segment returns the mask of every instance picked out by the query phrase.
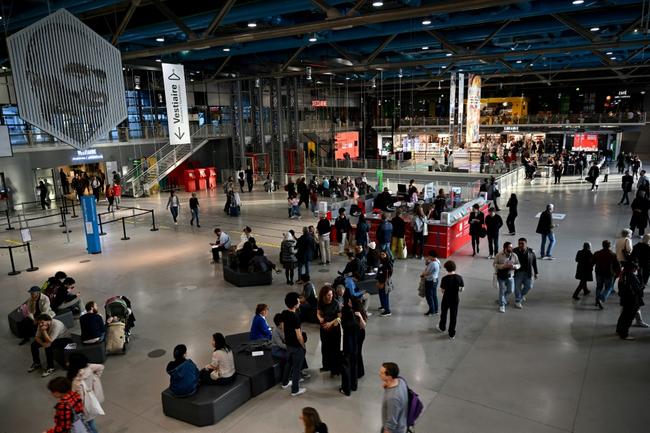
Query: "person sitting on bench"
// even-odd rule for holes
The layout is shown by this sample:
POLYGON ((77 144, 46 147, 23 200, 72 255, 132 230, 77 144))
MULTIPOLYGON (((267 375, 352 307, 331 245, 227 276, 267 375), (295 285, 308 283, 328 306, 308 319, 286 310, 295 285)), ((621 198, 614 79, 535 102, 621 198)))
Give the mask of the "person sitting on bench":
POLYGON ((266 317, 269 312, 269 306, 266 304, 257 304, 255 314, 251 326, 249 337, 250 341, 261 340, 272 340, 272 331, 267 322, 266 317))
POLYGON ((104 340, 106 331, 104 320, 98 312, 98 306, 94 301, 90 301, 85 306, 86 313, 81 316, 79 320, 81 331, 81 339, 83 344, 92 344, 100 342, 104 340))
POLYGON ((198 368, 194 362, 186 357, 187 352, 187 348, 183 343, 175 347, 173 352, 174 360, 168 363, 166 370, 170 377, 170 384, 169 388, 173 395, 177 397, 186 397, 196 393, 199 385, 199 372, 198 368))
POLYGON ((81 302, 79 293, 76 294, 72 292, 75 288, 76 281, 70 277, 66 277, 58 288, 54 296, 51 300, 52 308, 58 312, 72 307, 73 314, 80 314, 80 304, 81 302))
POLYGON ((219 263, 220 259, 219 251, 228 251, 231 247, 231 240, 228 234, 224 232, 219 228, 215 228, 214 233, 217 238, 215 243, 210 244, 212 247, 213 263, 219 263))
POLYGON ((60 321, 46 314, 42 314, 37 317, 38 327, 35 338, 31 345, 31 351, 33 363, 28 370, 29 373, 42 368, 40 360, 40 355, 39 350, 42 346, 45 350, 47 365, 47 369, 42 373, 41 377, 46 377, 50 375, 54 372, 53 353, 55 347, 65 347, 71 340, 67 336, 67 330, 64 324, 60 321))
POLYGON ((53 317, 55 316, 55 312, 51 309, 50 301, 47 295, 43 294, 38 286, 32 286, 28 291, 30 297, 19 308, 23 315, 24 319, 17 324, 19 337, 23 338, 19 344, 22 345, 29 342, 31 338, 36 335, 37 327, 36 318, 43 314, 53 317))
POLYGON ((225 338, 222 333, 215 333, 212 337, 213 352, 211 362, 204 367, 200 372, 200 380, 202 384, 219 385, 228 385, 234 382, 236 378, 236 372, 234 362, 234 358, 232 350, 226 342, 225 338))

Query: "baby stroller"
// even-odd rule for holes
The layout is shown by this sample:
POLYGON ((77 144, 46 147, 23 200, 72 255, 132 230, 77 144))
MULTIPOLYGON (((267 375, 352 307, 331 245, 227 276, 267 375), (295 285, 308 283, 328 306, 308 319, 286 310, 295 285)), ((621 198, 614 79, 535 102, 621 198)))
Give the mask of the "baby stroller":
POLYGON ((130 335, 130 330, 134 325, 135 319, 132 312, 130 300, 123 296, 115 296, 107 300, 105 304, 105 311, 107 323, 106 326, 106 349, 107 353, 125 353, 130 335))

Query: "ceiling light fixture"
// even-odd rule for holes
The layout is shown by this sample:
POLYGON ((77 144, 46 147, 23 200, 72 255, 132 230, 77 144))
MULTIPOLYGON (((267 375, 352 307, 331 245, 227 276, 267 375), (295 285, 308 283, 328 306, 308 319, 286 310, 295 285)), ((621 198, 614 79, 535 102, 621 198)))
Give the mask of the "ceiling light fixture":
POLYGON ((374 1, 372 4, 373 7, 382 7, 384 5, 383 1, 374 1))
POLYGON ((606 55, 611 55, 614 53, 612 51, 608 51, 607 53, 606 51, 606 55))
POLYGON ((225 46, 222 50, 224 51, 222 52, 230 52, 230 48, 226 47, 225 46))
POLYGON ((450 57, 454 54, 451 53, 448 53, 447 52, 446 57, 450 57))
POLYGON ((521 60, 517 60, 516 62, 517 64, 521 64, 523 62, 521 60))
POLYGON ((422 21, 422 25, 425 25, 426 26, 431 24, 431 20, 430 19, 426 19, 422 21))
POLYGON ((572 3, 574 5, 580 5, 584 3, 584 0, 573 0, 572 3))
POLYGON ((247 25, 249 28, 253 28, 257 27, 257 23, 254 21, 249 21, 247 25))
POLYGON ((600 30, 600 28, 598 27, 593 27, 589 29, 591 30, 589 31, 596 32, 600 30))
POLYGON ((318 40, 317 36, 318 35, 314 34, 308 39, 310 43, 311 42, 317 42, 318 40))
POLYGON ((158 58, 156 59, 155 60, 155 61, 160 63, 161 61, 162 63, 162 60, 158 58))
POLYGON ((529 67, 533 67, 534 65, 535 64, 531 63, 530 62, 529 67))
POLYGON ((616 60, 618 58, 614 56, 613 56, 609 58, 612 60, 616 60))
POLYGON ((423 45, 422 50, 427 50, 430 48, 428 46, 424 46, 423 45))
POLYGON ((158 42, 164 42, 165 40, 165 38, 163 37, 157 37, 156 40, 158 42))
POLYGON ((448 67, 446 65, 442 65, 441 67, 442 69, 446 69, 448 67))

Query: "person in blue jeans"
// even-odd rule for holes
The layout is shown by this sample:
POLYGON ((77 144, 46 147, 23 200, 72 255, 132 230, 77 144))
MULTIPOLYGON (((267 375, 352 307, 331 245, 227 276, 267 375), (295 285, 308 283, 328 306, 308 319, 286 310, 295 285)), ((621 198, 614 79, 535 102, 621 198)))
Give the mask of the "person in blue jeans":
POLYGON ((602 240, 602 249, 594 253, 592 260, 596 277, 596 293, 595 306, 602 310, 603 304, 612 292, 615 279, 619 275, 621 270, 620 263, 617 259, 616 254, 611 249, 611 244, 609 240, 602 240))
POLYGON ((506 310, 507 300, 508 296, 513 292, 514 284, 514 272, 521 267, 517 256, 513 251, 513 248, 511 242, 506 242, 503 246, 503 250, 496 255, 494 259, 493 265, 496 271, 496 275, 499 289, 499 299, 498 297, 499 311, 504 314, 506 310))
POLYGON ((393 269, 392 264, 392 259, 388 256, 389 252, 385 250, 380 252, 379 268, 378 269, 376 278, 377 280, 378 294, 380 302, 381 317, 388 317, 392 315, 390 308, 389 296, 391 288, 391 278, 393 269))
POLYGON ((424 278, 425 290, 425 297, 428 305, 428 309, 424 316, 438 315, 438 307, 437 288, 439 279, 440 263, 437 257, 435 250, 431 249, 428 253, 426 261, 426 266, 420 277, 424 278))
POLYGON ((190 223, 193 227, 194 223, 194 220, 196 220, 197 225, 200 229, 199 214, 199 202, 195 192, 193 192, 189 201, 189 205, 191 213, 191 219, 190 223))
POLYGON ((533 250, 527 246, 527 239, 522 237, 518 239, 518 247, 514 251, 520 263, 520 268, 515 271, 514 278, 515 304, 515 308, 521 309, 526 295, 533 287, 534 282, 538 277, 538 270, 536 260, 536 256, 533 250))
POLYGON ((540 215, 536 233, 541 234, 541 247, 540 249, 541 259, 553 260, 552 250, 556 242, 555 236, 553 230, 556 226, 552 221, 552 215, 554 208, 554 204, 547 204, 546 209, 540 215), (548 247, 545 246, 548 241, 548 247))
POLYGON ((376 230, 376 238, 378 246, 380 251, 386 251, 392 259, 392 254, 390 250, 390 246, 392 238, 393 227, 391 222, 388 219, 386 214, 382 212, 381 218, 381 222, 376 230))

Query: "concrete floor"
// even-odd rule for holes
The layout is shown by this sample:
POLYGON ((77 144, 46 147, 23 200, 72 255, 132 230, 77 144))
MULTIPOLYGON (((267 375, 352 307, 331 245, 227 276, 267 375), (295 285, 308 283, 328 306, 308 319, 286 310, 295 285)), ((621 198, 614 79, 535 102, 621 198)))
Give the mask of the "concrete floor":
MULTIPOLYGON (((615 296, 601 312, 592 307, 593 295, 574 304, 570 297, 574 287, 574 255, 585 240, 598 247, 603 238, 613 239, 629 220, 630 208, 619 206, 620 178, 614 175, 596 194, 572 177, 561 186, 554 186, 543 180, 521 187, 517 235, 527 236, 533 249, 539 249, 535 215, 550 201, 556 204, 556 212, 567 214, 557 230, 556 261, 539 261, 540 277, 523 310, 509 309, 505 315, 497 312, 491 262, 485 259, 487 245, 482 250, 482 257, 471 258, 469 245, 454 256, 466 283, 459 314, 458 334, 455 342, 433 331, 436 321, 423 316, 425 304, 417 295, 416 282, 424 262, 409 260, 396 263, 392 318, 370 317, 364 349, 367 373, 351 398, 338 394, 339 382, 319 373, 320 357, 317 329, 309 324, 308 360, 313 373, 305 395, 291 399, 279 386, 255 398, 216 425, 201 429, 206 432, 302 431, 298 417, 301 406, 316 406, 332 432, 377 432, 380 426, 381 385, 376 373, 382 361, 397 361, 410 385, 421 395, 426 407, 417 428, 422 432, 525 432, 630 433, 650 431, 650 369, 650 330, 634 328, 635 342, 623 342, 613 333, 619 310, 615 296)), ((271 315, 283 309, 283 296, 289 289, 279 275, 271 287, 237 288, 223 281, 221 268, 210 265, 209 244, 214 226, 219 225, 237 239, 244 224, 253 227, 257 239, 275 262, 282 231, 316 223, 310 215, 301 221, 287 220, 284 193, 243 195, 242 217, 230 218, 222 212, 223 199, 220 192, 201 193, 202 228, 190 228, 188 208, 181 209, 180 225, 174 226, 164 207, 166 197, 137 200, 137 206, 156 208, 161 231, 150 232, 145 218, 127 227, 131 241, 121 241, 121 226, 107 225, 101 255, 87 255, 79 221, 74 221, 69 245, 58 227, 33 229, 35 261, 41 270, 7 277, 8 258, 4 253, 0 311, 8 312, 27 297, 26 290, 61 269, 75 278, 85 300, 103 301, 114 294, 126 294, 133 302, 137 323, 128 355, 108 358, 103 382, 107 400, 104 405, 107 415, 97 419, 101 433, 193 431, 197 428, 162 415, 160 393, 169 381, 164 369, 175 344, 187 343, 190 355, 200 367, 210 359, 209 336, 217 330, 226 334, 248 331, 256 302, 271 304, 271 315), (147 355, 156 348, 168 351, 164 357, 151 358, 147 355)), ((47 380, 25 372, 31 362, 28 346, 18 346, 5 324, 0 339, 5 349, 0 354, 0 417, 4 431, 42 431, 51 426, 54 401, 45 388, 47 380)), ((317 283, 331 281, 346 261, 337 256, 329 270, 313 269, 311 273, 317 283)), ((18 240, 18 233, 4 231, 2 240, 18 240)), ((18 268, 26 268, 24 254, 17 251, 18 268)), ((373 310, 379 301, 372 297, 373 310)))

